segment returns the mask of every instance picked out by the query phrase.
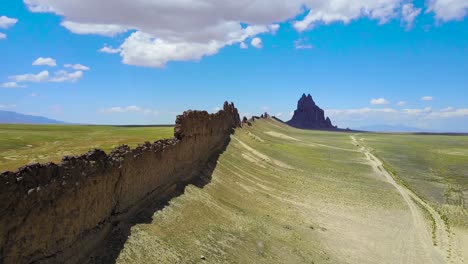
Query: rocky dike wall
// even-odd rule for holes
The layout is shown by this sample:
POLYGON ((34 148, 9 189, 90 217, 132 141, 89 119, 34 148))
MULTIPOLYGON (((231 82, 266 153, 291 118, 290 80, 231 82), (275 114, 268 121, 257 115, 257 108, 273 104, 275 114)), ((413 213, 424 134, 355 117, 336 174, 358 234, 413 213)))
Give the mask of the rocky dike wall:
POLYGON ((180 186, 195 180, 207 164, 225 149, 235 128, 242 126, 235 106, 226 102, 223 109, 215 114, 199 111, 187 111, 177 117, 174 138, 144 144, 132 149, 125 145, 115 148, 109 155, 97 149, 77 157, 64 157, 61 163, 34 164, 23 167, 15 172, 5 172, 0 175, 0 263, 83 263, 92 252, 110 233, 119 222, 133 215, 150 200, 157 199, 173 192, 180 186))

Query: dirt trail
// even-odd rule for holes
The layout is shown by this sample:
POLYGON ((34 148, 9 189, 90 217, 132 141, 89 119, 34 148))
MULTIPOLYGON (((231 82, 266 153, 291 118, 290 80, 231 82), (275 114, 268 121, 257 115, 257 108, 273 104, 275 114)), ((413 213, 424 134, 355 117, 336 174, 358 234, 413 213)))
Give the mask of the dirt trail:
POLYGON ((431 256, 435 263, 463 263, 462 258, 452 255, 451 238, 448 227, 437 211, 430 205, 406 187, 399 184, 391 174, 384 167, 382 161, 372 154, 370 150, 366 147, 353 136, 350 136, 353 144, 358 147, 360 151, 364 154, 376 173, 382 176, 391 184, 396 188, 410 209, 414 225, 414 229, 418 234, 420 242, 424 247, 426 252, 431 256), (425 219, 424 214, 423 209, 430 215, 430 219, 425 219), (432 235, 430 230, 426 228, 428 221, 432 231, 432 235))

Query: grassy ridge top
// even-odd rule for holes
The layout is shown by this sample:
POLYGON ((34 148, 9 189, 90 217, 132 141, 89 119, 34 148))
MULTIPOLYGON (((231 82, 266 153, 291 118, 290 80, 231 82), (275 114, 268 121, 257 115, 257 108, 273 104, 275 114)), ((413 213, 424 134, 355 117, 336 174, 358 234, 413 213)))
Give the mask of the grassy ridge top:
POLYGON ((57 125, 0 125, 0 172, 7 170, 14 170, 29 163, 42 162, 59 162, 64 155, 77 155, 82 154, 94 148, 99 148, 107 152, 111 151, 115 147, 122 144, 126 144, 133 147, 146 141, 152 142, 159 139, 170 138, 173 136, 173 127, 126 127, 104 126, 57 125))
POLYGON ((352 143, 349 134, 343 133, 312 131, 294 129, 272 120, 257 120, 252 127, 237 129, 228 148, 221 156, 214 171, 211 182, 202 189, 192 186, 187 187, 185 194, 171 201, 169 206, 155 214, 151 223, 135 225, 116 263, 348 263, 400 263, 403 256, 408 263, 431 263, 431 258, 418 240, 419 234, 415 231, 411 213, 397 190, 383 178, 377 176, 363 154, 352 143))

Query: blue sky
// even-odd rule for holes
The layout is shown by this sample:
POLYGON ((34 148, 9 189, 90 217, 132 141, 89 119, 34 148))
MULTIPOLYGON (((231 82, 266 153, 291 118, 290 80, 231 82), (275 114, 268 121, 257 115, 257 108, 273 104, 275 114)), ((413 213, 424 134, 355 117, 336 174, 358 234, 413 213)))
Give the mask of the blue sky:
POLYGON ((0 7, 0 109, 44 116, 75 123, 116 124, 160 124, 173 123, 176 115, 187 109, 200 109, 215 111, 226 100, 233 101, 243 115, 259 114, 265 110, 287 121, 302 93, 310 93, 336 124, 342 127, 359 127, 378 124, 403 125, 431 130, 468 131, 468 22, 466 18, 468 6, 467 0, 434 0, 420 1, 384 0, 380 1, 308 0, 246 2, 227 0, 143 1, 114 4, 109 0, 95 1, 16 0, 3 2, 0 7))

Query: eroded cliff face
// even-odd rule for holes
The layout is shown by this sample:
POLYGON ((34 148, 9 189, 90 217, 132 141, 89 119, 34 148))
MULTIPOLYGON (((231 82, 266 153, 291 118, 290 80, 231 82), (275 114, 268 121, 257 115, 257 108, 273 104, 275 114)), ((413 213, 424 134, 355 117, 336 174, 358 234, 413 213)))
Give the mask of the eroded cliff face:
POLYGON ((77 157, 65 157, 60 164, 38 164, 26 166, 15 172, 7 172, 0 174, 0 263, 80 263, 100 244, 118 222, 130 216, 149 199, 155 199, 174 191, 178 185, 195 180, 208 162, 225 149, 235 128, 242 125, 235 105, 225 102, 224 109, 215 114, 197 111, 188 111, 177 117, 174 138, 141 145, 134 149, 124 146, 117 147, 108 155, 100 150, 94 150, 77 157))

